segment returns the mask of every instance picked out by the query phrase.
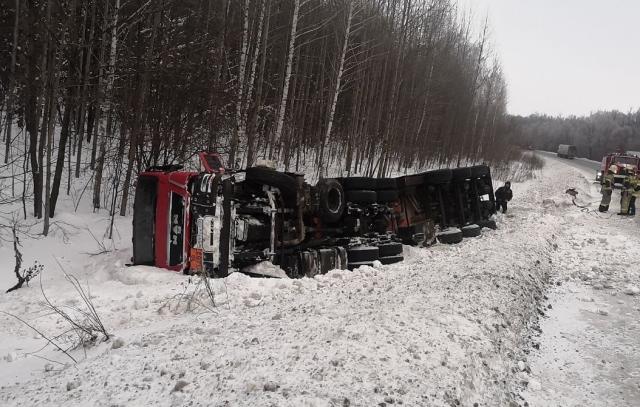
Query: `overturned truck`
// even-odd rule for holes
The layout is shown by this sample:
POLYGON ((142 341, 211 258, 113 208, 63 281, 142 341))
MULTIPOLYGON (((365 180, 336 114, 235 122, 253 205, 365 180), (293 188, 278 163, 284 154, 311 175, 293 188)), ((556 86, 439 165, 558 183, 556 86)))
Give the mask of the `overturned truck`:
POLYGON ((315 185, 307 184, 303 175, 279 171, 263 166, 251 167, 241 171, 225 169, 220 157, 213 153, 201 153, 202 172, 183 171, 179 166, 152 167, 139 175, 135 194, 133 224, 133 264, 155 266, 188 273, 207 273, 212 276, 223 277, 236 270, 253 270, 247 267, 266 261, 276 264, 292 278, 325 273, 332 269, 351 269, 379 261, 385 265, 403 261, 403 244, 426 246, 435 242, 458 243, 465 237, 479 236, 483 227, 496 228, 491 216, 495 213, 494 196, 490 169, 486 166, 444 169, 394 178, 355 177, 322 179, 315 185))

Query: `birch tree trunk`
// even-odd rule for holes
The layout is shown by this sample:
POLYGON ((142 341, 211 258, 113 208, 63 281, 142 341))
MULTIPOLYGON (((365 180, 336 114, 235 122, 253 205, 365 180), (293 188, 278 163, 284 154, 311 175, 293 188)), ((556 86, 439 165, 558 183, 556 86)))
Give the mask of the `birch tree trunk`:
MULTIPOLYGON (((256 101, 254 107, 251 112, 249 132, 247 138, 247 166, 253 165, 255 158, 255 151, 257 150, 255 144, 256 134, 258 130, 258 113, 262 106, 263 100, 262 94, 266 63, 267 59, 266 48, 269 36, 271 8, 272 1, 267 1, 266 20, 264 24, 264 33, 260 52, 262 56, 261 59, 260 68, 256 92, 256 101)), ((263 4, 263 10, 265 8, 263 4)))
MULTIPOLYGON (((77 155, 77 159, 75 169, 75 178, 79 178, 80 172, 82 153, 82 147, 87 111, 87 97, 89 85, 90 66, 92 51, 92 46, 95 30, 96 8, 96 3, 94 2, 92 6, 92 12, 91 29, 89 33, 89 39, 87 43, 86 57, 83 72, 83 78, 79 117, 80 119, 77 131, 76 141, 77 155)), ((105 12, 108 7, 108 2, 105 2, 105 12)))
POLYGON ((228 165, 234 168, 235 166, 235 157, 239 139, 243 138, 246 131, 246 118, 243 112, 245 79, 245 71, 248 49, 249 25, 249 0, 245 0, 243 8, 243 36, 241 53, 240 58, 239 71, 237 85, 236 112, 236 128, 231 141, 230 146, 229 161, 228 165))
MULTIPOLYGON (((265 13, 265 0, 261 0, 260 13, 258 21, 258 26, 256 32, 256 36, 253 55, 251 59, 251 66, 249 76, 249 80, 245 97, 245 100, 242 112, 242 135, 247 134, 248 118, 249 111, 253 98, 253 94, 255 86, 256 72, 258 60, 261 48, 263 24, 265 13)), ((250 141, 247 135, 247 148, 250 141)))
MULTIPOLYGON (((111 131, 112 127, 106 125, 111 116, 112 99, 117 53, 117 33, 118 16, 120 5, 120 0, 116 0, 111 20, 111 37, 109 59, 109 64, 107 70, 107 76, 104 94, 102 96, 99 114, 98 136, 96 138, 100 137, 100 150, 96 165, 93 198, 93 206, 94 210, 100 208, 100 199, 105 156, 106 152, 106 141, 112 137, 111 131)), ((106 34, 104 37, 106 42, 106 34)))
POLYGON ((330 139, 336 107, 341 88, 342 78, 344 70, 344 66, 345 58, 349 44, 353 14, 353 0, 348 0, 348 6, 346 24, 338 70, 336 75, 335 84, 333 91, 333 96, 330 107, 325 135, 321 148, 320 161, 318 164, 319 172, 319 177, 325 176, 326 169, 324 166, 325 157, 324 156, 324 151, 328 144, 330 139))
MULTIPOLYGON (((65 154, 69 138, 72 113, 75 107, 74 97, 77 93, 75 88, 77 77, 77 54, 81 54, 78 46, 67 45, 68 51, 66 54, 68 61, 68 71, 67 78, 65 82, 66 93, 64 101, 64 113, 60 135, 55 170, 50 194, 47 194, 49 202, 48 212, 50 217, 54 217, 64 166, 65 154)), ((78 37, 78 28, 73 24, 77 11, 77 0, 72 0, 70 6, 71 14, 66 24, 67 28, 72 31, 74 36, 78 37)), ((62 50, 66 47, 63 45, 62 50)))
POLYGON ((278 112, 277 126, 275 131, 273 143, 275 144, 279 144, 281 138, 288 99, 289 85, 291 77, 296 38, 297 34, 297 28, 300 6, 300 0, 294 0, 294 6, 287 57, 284 80, 282 94, 278 112))
MULTIPOLYGON (((43 236, 47 236, 49 231, 50 223, 50 212, 51 180, 51 164, 52 146, 54 134, 56 108, 56 99, 58 83, 57 78, 57 66, 56 62, 57 56, 57 41, 50 41, 49 56, 49 61, 47 65, 49 71, 48 112, 47 114, 48 120, 46 135, 46 174, 45 185, 44 208, 43 236)), ((47 21, 51 23, 51 9, 53 0, 49 0, 47 15, 47 21)))
POLYGON ((143 71, 136 102, 134 124, 130 137, 128 160, 122 192, 122 197, 120 211, 120 216, 125 216, 126 213, 131 183, 133 166, 136 159, 136 148, 144 143, 143 135, 146 101, 146 95, 149 84, 149 78, 150 62, 155 46, 156 37, 160 23, 160 11, 156 10, 154 14, 150 42, 146 49, 143 59, 143 71))
POLYGON ((11 63, 9 69, 9 83, 7 91, 7 106, 6 110, 7 114, 6 116, 5 151, 4 164, 8 163, 10 151, 12 135, 13 113, 14 88, 15 86, 15 73, 17 49, 17 45, 19 37, 18 26, 19 28, 20 0, 15 0, 15 15, 13 31, 13 41, 11 55, 11 63))

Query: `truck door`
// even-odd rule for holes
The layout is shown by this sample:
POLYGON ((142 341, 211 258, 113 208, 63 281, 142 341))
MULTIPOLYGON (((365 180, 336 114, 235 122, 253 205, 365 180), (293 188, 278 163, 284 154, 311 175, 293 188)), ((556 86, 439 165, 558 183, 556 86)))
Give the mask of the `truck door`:
POLYGON ((187 173, 172 173, 166 185, 166 195, 167 203, 163 217, 164 221, 164 225, 163 229, 158 231, 164 237, 160 240, 166 240, 161 250, 165 251, 158 257, 165 262, 166 266, 160 266, 177 271, 183 271, 187 265, 188 255, 190 244, 190 233, 189 226, 190 216, 189 212, 190 198, 190 194, 187 189, 187 185, 190 175, 187 173))

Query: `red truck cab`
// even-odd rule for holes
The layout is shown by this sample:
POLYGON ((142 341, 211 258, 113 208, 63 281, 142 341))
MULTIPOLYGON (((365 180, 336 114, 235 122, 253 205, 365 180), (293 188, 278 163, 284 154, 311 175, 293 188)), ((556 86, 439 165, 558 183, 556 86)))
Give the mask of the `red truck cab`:
MULTIPOLYGON (((198 172, 182 171, 180 166, 169 165, 167 166, 153 167, 142 173, 138 177, 134 205, 133 228, 133 263, 158 267, 176 271, 184 271, 188 266, 190 246, 190 213, 191 195, 189 191, 189 184, 193 177, 198 176, 198 172)), ((201 164, 205 172, 215 173, 224 172, 224 167, 218 154, 200 153, 201 164)))
POLYGON ((640 167, 640 157, 637 156, 630 153, 611 153, 603 157, 600 169, 596 176, 596 181, 604 182, 604 176, 610 172, 613 172, 614 178, 614 185, 619 186, 623 184, 627 177, 638 174, 640 167))

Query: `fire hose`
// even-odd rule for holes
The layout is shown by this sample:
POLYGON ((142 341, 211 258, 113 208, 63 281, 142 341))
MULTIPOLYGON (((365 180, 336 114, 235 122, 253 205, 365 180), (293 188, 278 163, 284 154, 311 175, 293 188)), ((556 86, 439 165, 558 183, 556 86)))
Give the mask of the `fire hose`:
POLYGON ((589 207, 586 205, 580 205, 576 202, 576 198, 579 192, 574 189, 576 188, 570 188, 565 191, 565 193, 571 196, 573 205, 581 209, 589 211, 589 207))

